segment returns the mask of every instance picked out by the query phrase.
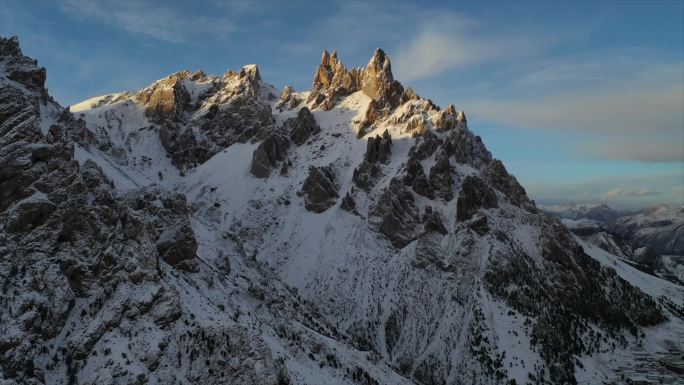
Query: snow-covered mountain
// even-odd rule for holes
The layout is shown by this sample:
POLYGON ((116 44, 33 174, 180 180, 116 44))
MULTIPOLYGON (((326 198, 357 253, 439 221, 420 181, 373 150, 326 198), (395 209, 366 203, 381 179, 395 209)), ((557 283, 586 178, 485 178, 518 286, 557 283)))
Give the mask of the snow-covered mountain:
POLYGON ((645 208, 631 215, 623 216, 617 219, 610 224, 611 230, 623 236, 634 240, 637 245, 642 247, 649 246, 653 248, 656 252, 664 254, 684 255, 684 207, 670 207, 662 205, 658 205, 645 208))
POLYGON ((366 67, 347 69, 335 53, 324 53, 310 91, 298 92, 288 86, 280 93, 263 81, 255 64, 217 77, 182 70, 141 90, 101 96, 64 109, 51 99, 44 88, 45 70, 21 53, 16 39, 0 39, 0 231, 0 382, 30 384, 454 384, 595 383, 614 376, 619 367, 639 367, 639 354, 684 348, 684 287, 639 272, 619 258, 574 236, 562 223, 538 210, 523 188, 468 127, 465 114, 452 106, 442 109, 394 80, 388 55, 377 49, 366 67))
POLYGON ((584 240, 634 264, 645 271, 679 283, 684 282, 684 208, 661 205, 650 206, 635 212, 621 213, 614 210, 605 204, 595 205, 585 204, 555 205, 541 207, 545 212, 562 219, 563 223, 574 233, 584 240))
POLYGON ((576 220, 588 220, 599 224, 604 228, 616 234, 633 242, 638 247, 648 246, 660 253, 682 255, 684 254, 684 207, 671 207, 664 205, 657 205, 646 207, 640 210, 631 212, 619 212, 604 203, 598 204, 547 205, 540 208, 544 211, 561 219, 576 220))
POLYGON ((586 219, 596 221, 603 223, 609 223, 626 214, 617 211, 604 203, 599 204, 580 204, 558 205, 549 205, 541 206, 542 210, 555 216, 564 219, 573 219, 571 220, 586 219))

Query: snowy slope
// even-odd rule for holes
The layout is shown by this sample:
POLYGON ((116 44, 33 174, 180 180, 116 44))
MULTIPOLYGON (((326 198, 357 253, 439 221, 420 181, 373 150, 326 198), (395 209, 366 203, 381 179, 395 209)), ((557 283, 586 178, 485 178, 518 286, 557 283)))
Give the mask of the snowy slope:
MULTIPOLYGON (((545 364, 530 340, 532 329, 522 325, 525 317, 481 287, 491 254, 505 246, 492 239, 475 240, 458 234, 459 225, 454 217, 444 217, 444 226, 456 235, 427 237, 398 250, 390 246, 382 235, 372 231, 368 213, 393 178, 401 173, 415 141, 415 134, 403 123, 421 101, 405 103, 364 133, 370 137, 388 132, 392 139, 392 153, 371 193, 357 191, 354 196, 359 216, 349 213, 336 205, 322 213, 308 212, 298 194, 306 178, 309 167, 333 166, 340 194, 354 190, 353 174, 367 149, 366 141, 357 139, 360 122, 366 114, 370 98, 360 90, 339 99, 331 109, 315 108, 312 113, 323 132, 311 138, 307 144, 288 149, 287 159, 291 164, 286 175, 272 175, 265 181, 250 176, 249 167, 257 144, 237 143, 223 150, 181 177, 156 182, 185 194, 194 210, 196 232, 218 240, 227 233, 239 235, 245 254, 253 258, 301 295, 319 306, 325 318, 384 356, 394 367, 403 368, 410 364, 415 377, 436 373, 448 382, 462 381, 480 370, 469 351, 474 328, 485 334, 497 352, 507 352, 501 359, 507 369, 506 376, 523 383, 536 368, 545 364), (414 256, 427 245, 431 253, 446 253, 424 269, 414 256), (394 341, 387 335, 389 324, 398 329, 399 341, 394 341), (450 252, 466 242, 470 251, 466 255, 450 252), (459 370, 437 370, 440 362, 449 362, 459 370), (420 364, 430 369, 420 371, 420 364)), ((527 227, 515 206, 503 203, 499 213, 489 213, 490 225, 511 230, 521 249, 540 263, 543 259, 538 250, 538 228, 527 227)), ((436 212, 454 213, 457 200, 441 201, 415 196, 420 205, 430 204, 436 212)), ((296 116, 299 108, 280 109, 277 100, 270 102, 277 126, 296 116)), ((456 180, 480 173, 474 165, 455 163, 456 180)), ((431 126, 438 110, 429 110, 424 113, 428 129, 439 137, 447 137, 431 126)), ((420 161, 427 171, 435 164, 435 157, 420 161)), ((648 295, 664 294, 643 288, 648 295)), ((309 93, 295 94, 303 101, 309 93)), ((122 190, 128 187, 123 181, 117 183, 122 190)))
MULTIPOLYGON (((310 92, 284 92, 280 99, 252 65, 220 77, 183 71, 158 81, 143 90, 103 96, 70 107, 74 119, 61 123, 69 135, 66 158, 81 165, 73 178, 84 180, 83 204, 104 215, 86 225, 110 235, 103 241, 91 232, 73 240, 81 248, 68 251, 74 270, 114 259, 113 272, 97 270, 87 283, 57 274, 61 286, 78 293, 46 338, 31 329, 17 335, 31 337, 36 349, 21 351, 40 371, 44 383, 120 383, 146 380, 150 383, 397 384, 468 384, 596 382, 617 370, 612 354, 631 364, 627 353, 637 342, 630 330, 646 336, 640 344, 647 352, 657 353, 682 334, 682 287, 645 275, 606 253, 572 236, 563 224, 540 213, 517 182, 469 129, 463 112, 439 108, 393 80, 389 58, 378 49, 366 68, 347 70, 334 54, 324 54, 310 92), (100 243, 109 248, 88 253, 87 245, 97 248, 100 243), (316 127, 303 120, 310 109, 316 127), (271 172, 255 173, 255 164, 271 172)), ((33 232, 48 240, 42 248, 66 248, 50 228, 40 224, 33 232)), ((25 235, 12 231, 6 235, 20 250, 29 250, 19 239, 25 235)), ((0 375, 23 376, 8 364, 0 375)), ((0 217, 9 224, 16 210, 11 208, 0 217)), ((67 183, 56 177, 55 187, 67 183)), ((59 302, 70 304, 67 294, 59 302)))

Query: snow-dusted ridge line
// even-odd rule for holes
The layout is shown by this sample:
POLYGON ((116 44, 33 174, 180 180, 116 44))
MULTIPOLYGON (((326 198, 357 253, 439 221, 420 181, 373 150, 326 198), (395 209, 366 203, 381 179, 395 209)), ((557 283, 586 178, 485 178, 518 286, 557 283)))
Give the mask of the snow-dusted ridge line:
MULTIPOLYGON (((561 223, 539 213, 522 188, 467 127, 466 115, 451 106, 442 110, 393 80, 388 56, 377 50, 366 69, 346 70, 335 54, 323 56, 312 91, 277 94, 252 65, 220 77, 181 71, 138 91, 99 97, 77 105, 49 126, 47 136, 41 132, 40 90, 27 92, 22 112, 38 117, 28 123, 0 122, 0 132, 13 132, 0 138, 0 162, 8 162, 16 186, 6 208, 0 203, 0 240, 9 258, 0 260, 0 278, 17 292, 4 297, 0 313, 0 380, 39 383, 94 383, 389 384, 479 384, 599 381, 622 365, 636 364, 626 352, 638 343, 629 330, 644 334, 646 352, 658 352, 683 330, 680 318, 642 293, 670 298, 681 293, 574 239, 561 223), (287 123, 309 108, 320 131, 304 126, 302 144, 295 145, 287 123), (263 153, 271 172, 266 177, 255 177, 251 166, 263 153), (306 209, 307 198, 333 202, 320 213, 306 209), (311 167, 328 171, 311 184, 311 167), (45 199, 23 199, 25 191, 44 193, 45 199), (608 360, 613 353, 622 355, 621 364, 608 360), (3 152, 9 148, 20 148, 20 156, 3 152), (11 159, 36 159, 16 165, 11 159)), ((16 43, 0 39, 0 66, 24 60, 16 43)), ((3 75, 0 85, 14 87, 3 75)))

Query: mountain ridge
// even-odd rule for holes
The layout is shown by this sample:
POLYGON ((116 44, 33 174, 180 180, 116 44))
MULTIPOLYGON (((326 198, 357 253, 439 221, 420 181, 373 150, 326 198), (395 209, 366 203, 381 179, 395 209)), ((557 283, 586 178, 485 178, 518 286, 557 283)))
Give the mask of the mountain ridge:
MULTIPOLYGON (((2 376, 18 383, 122 383, 140 381, 175 383, 420 383, 577 383, 578 377, 595 379, 614 369, 604 355, 624 354, 642 332, 650 350, 660 348, 682 325, 677 286, 654 283, 636 288, 626 273, 603 266, 606 258, 573 237, 560 222, 541 214, 519 183, 468 128, 464 113, 451 106, 443 110, 394 81, 387 55, 375 51, 370 70, 346 71, 335 53, 323 57, 311 91, 302 93, 286 88, 280 95, 263 82, 256 66, 215 78, 201 73, 177 72, 138 92, 107 96, 63 110, 44 134, 41 110, 47 104, 40 87, 25 93, 15 82, 16 61, 25 62, 15 40, 0 40, 3 68, 1 95, 7 100, 21 93, 24 113, 9 109, 0 114, 4 165, 23 158, 1 182, 16 184, 0 215, 1 235, 12 251, 4 255, 1 273, 6 283, 32 293, 38 290, 21 281, 21 270, 37 268, 21 259, 33 250, 23 240, 27 231, 49 252, 31 258, 49 264, 66 295, 48 299, 61 307, 49 334, 29 323, 14 322, 16 335, 31 341, 32 346, 16 345, 4 330, 0 353, 17 360, 4 361, 2 376), (44 178, 58 189, 70 181, 78 181, 80 201, 69 203, 45 188, 44 178), (61 223, 68 209, 117 214, 84 217, 86 222, 68 231, 61 223), (41 164, 69 164, 70 178, 53 177, 41 164), (43 147, 60 133, 59 157, 43 147), (93 282, 112 276, 118 284, 100 288, 93 282), (22 130, 22 115, 32 117, 31 131, 22 130), (107 241, 100 240, 89 228, 106 229, 107 241), (15 156, 7 150, 34 151, 34 155, 15 156), (88 243, 105 248, 95 254, 84 247, 88 243), (239 361, 222 358, 227 349, 232 357, 253 357, 239 361), (80 270, 92 271, 90 279, 79 279, 80 270), (601 362, 587 367, 576 362, 601 362)), ((4 321, 44 312, 38 304, 17 294, 5 299, 15 313, 0 312, 4 321)), ((42 83, 34 61, 25 84, 42 83)))

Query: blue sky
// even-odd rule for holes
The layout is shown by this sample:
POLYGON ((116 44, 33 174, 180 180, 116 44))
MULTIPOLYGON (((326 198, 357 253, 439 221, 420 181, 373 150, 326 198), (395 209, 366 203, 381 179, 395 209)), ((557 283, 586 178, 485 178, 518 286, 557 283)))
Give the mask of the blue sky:
POLYGON ((48 69, 48 91, 65 106, 95 95, 139 88, 180 69, 202 69, 216 75, 252 62, 259 64, 263 79, 279 88, 289 84, 302 91, 309 88, 323 49, 336 49, 347 67, 364 65, 378 46, 390 54, 396 79, 443 106, 451 103, 465 110, 471 130, 482 136, 489 149, 506 164, 538 202, 605 202, 619 208, 632 208, 655 203, 684 204, 684 1, 555 2, 483 1, 399 3, 395 2, 243 2, 209 1, 201 2, 101 1, 62 0, 49 2, 0 0, 0 35, 19 35, 23 50, 48 69))

